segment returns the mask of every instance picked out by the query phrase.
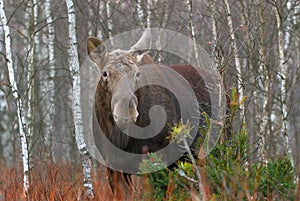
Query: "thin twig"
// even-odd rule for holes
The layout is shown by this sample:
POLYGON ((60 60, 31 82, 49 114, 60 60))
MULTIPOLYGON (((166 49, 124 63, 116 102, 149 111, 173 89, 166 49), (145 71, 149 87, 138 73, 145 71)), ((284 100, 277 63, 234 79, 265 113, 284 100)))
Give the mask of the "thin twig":
POLYGON ((201 200, 205 201, 207 200, 206 197, 203 185, 202 186, 202 181, 200 171, 196 163, 195 159, 192 154, 186 139, 187 137, 187 135, 185 135, 182 137, 182 141, 184 145, 184 147, 188 154, 189 158, 190 158, 194 168, 195 168, 195 172, 198 179, 198 184, 200 196, 201 197, 203 198, 201 200))

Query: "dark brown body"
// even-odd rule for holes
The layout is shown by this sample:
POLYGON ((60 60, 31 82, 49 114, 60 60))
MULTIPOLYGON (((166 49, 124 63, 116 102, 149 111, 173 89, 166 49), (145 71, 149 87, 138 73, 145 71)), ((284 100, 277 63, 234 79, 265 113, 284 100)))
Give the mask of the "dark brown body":
MULTIPOLYGON (((87 44, 88 53, 91 59, 98 67, 102 74, 96 89, 95 100, 95 110, 94 125, 99 125, 102 131, 105 135, 100 135, 100 131, 94 128, 94 136, 96 145, 107 163, 116 165, 127 163, 131 164, 128 160, 116 155, 111 148, 111 144, 120 149, 138 156, 140 162, 146 153, 159 151, 170 144, 170 136, 171 127, 177 125, 181 120, 181 109, 178 100, 173 93, 166 88, 152 84, 146 85, 134 91, 131 85, 137 85, 139 78, 138 76, 142 66, 146 64, 152 64, 148 67, 154 69, 156 75, 160 75, 163 79, 168 77, 164 75, 162 70, 153 61, 151 57, 133 49, 129 51, 116 50, 112 52, 107 52, 103 42, 95 38, 89 38, 87 44), (117 125, 118 122, 126 126, 126 122, 130 119, 140 128, 147 127, 151 122, 149 115, 150 108, 156 105, 161 106, 166 113, 167 117, 165 124, 158 134, 153 137, 147 137, 144 139, 139 139, 129 136, 121 131, 117 125), (128 83, 120 87, 116 87, 125 74, 127 78, 127 72, 135 72, 133 77, 128 77, 128 83), (129 94, 134 98, 126 102, 123 97, 129 94), (127 111, 124 105, 126 104, 131 105, 127 111)), ((204 120, 201 114, 205 111, 209 116, 211 113, 211 101, 209 92, 206 85, 208 81, 211 86, 217 84, 216 77, 203 68, 196 69, 188 65, 170 65, 168 68, 172 69, 178 73, 188 82, 194 93, 195 97, 193 104, 199 111, 193 121, 197 121, 200 126, 204 126, 204 120)), ((120 172, 109 169, 109 176, 112 189, 119 189, 115 185, 121 185, 126 186, 129 180, 124 181, 124 175, 121 168, 120 172)), ((168 83, 176 88, 180 95, 187 89, 174 80, 169 77, 168 83)), ((171 150, 166 154, 166 158, 172 155, 178 155, 171 150)), ((132 169, 138 170, 139 163, 134 162, 132 169)), ((118 194, 117 190, 113 190, 114 194, 118 194)), ((193 128, 198 131, 198 128, 193 128)))
MULTIPOLYGON (((133 153, 154 152, 159 150, 169 144, 169 140, 168 138, 171 129, 170 126, 173 126, 180 122, 181 116, 178 102, 173 94, 165 88, 159 86, 153 85, 146 86, 138 90, 135 94, 138 99, 138 107, 139 115, 135 124, 141 127, 145 127, 150 124, 149 111, 153 105, 161 105, 167 113, 168 117, 165 126, 157 136, 147 139, 136 139, 121 132, 117 127, 113 119, 110 106, 110 100, 103 100, 103 97, 110 97, 99 83, 97 88, 95 108, 96 110, 96 116, 101 128, 109 140, 116 146, 126 151, 133 153)), ((212 75, 208 71, 201 69, 200 75, 196 69, 188 65, 172 65, 169 67, 182 75, 190 84, 194 91, 200 107, 200 113, 204 111, 210 116, 210 96, 202 76, 211 77, 213 81, 212 75)), ((203 125, 203 119, 199 115, 200 126, 203 125)))

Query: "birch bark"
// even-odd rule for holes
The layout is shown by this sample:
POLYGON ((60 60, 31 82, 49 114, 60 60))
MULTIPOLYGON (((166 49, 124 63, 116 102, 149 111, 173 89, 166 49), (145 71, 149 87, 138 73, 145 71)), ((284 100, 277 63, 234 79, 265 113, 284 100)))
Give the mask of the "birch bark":
POLYGON ((15 77, 14 69, 13 65, 11 45, 11 39, 10 32, 9 28, 7 24, 7 19, 5 13, 4 3, 3 0, 0 0, 0 14, 1 20, 3 27, 4 33, 5 53, 7 64, 9 79, 10 85, 12 92, 12 94, 16 102, 17 108, 17 112, 19 128, 19 134, 22 148, 21 151, 23 170, 23 187, 25 196, 27 196, 29 191, 30 186, 29 171, 29 162, 28 147, 26 135, 26 128, 27 124, 25 115, 24 114, 24 107, 22 99, 19 96, 18 89, 15 77))
MULTIPOLYGON (((239 95, 239 102, 243 102, 242 101, 244 97, 244 87, 242 75, 242 68, 241 63, 239 57, 237 43, 235 36, 235 30, 233 26, 233 24, 231 12, 228 0, 223 0, 225 7, 225 11, 227 16, 227 20, 229 28, 230 35, 232 46, 233 53, 235 65, 236 69, 238 74, 237 74, 239 95)), ((242 104, 240 104, 241 112, 242 124, 244 123, 245 113, 244 105, 242 104)))
POLYGON ((213 56, 213 60, 216 64, 223 80, 225 80, 225 73, 226 71, 224 61, 224 54, 221 45, 218 45, 218 40, 217 23, 216 14, 217 16, 216 5, 216 0, 210 0, 209 3, 210 11, 210 15, 212 27, 212 43, 211 47, 213 56))
MULTIPOLYGON (((256 107, 254 103, 257 103, 256 96, 252 95, 257 92, 256 88, 252 86, 255 82, 255 70, 253 62, 255 61, 253 56, 254 52, 252 47, 253 45, 253 33, 252 33, 254 29, 251 24, 249 18, 250 20, 251 15, 248 11, 251 6, 254 6, 253 2, 249 2, 246 0, 242 0, 240 1, 241 7, 241 17, 243 26, 246 36, 246 43, 247 45, 248 57, 244 59, 247 64, 246 70, 247 68, 248 70, 248 78, 247 82, 251 84, 245 84, 245 95, 248 97, 253 97, 248 99, 248 103, 247 112, 245 118, 247 129, 253 133, 258 133, 256 118, 258 115, 256 112, 256 107)), ((254 144, 257 140, 258 135, 249 135, 249 144, 254 144)), ((259 156, 257 155, 257 151, 256 154, 258 158, 259 156)))
POLYGON ((147 13, 146 24, 146 28, 151 28, 151 14, 152 4, 152 0, 147 0, 147 6, 146 4, 147 13))
POLYGON ((169 5, 168 7, 168 2, 169 1, 165 0, 163 2, 163 12, 164 10, 163 14, 161 27, 164 29, 168 28, 167 27, 167 26, 169 15, 168 9, 169 5))
MULTIPOLYGON (((294 119, 294 129, 293 136, 295 140, 295 155, 296 160, 295 160, 297 175, 297 189, 299 189, 299 191, 297 192, 295 200, 300 199, 300 134, 299 136, 300 130, 300 120, 299 116, 300 110, 295 108, 300 108, 295 103, 294 108, 295 106, 293 121, 294 119)), ((300 83, 299 80, 300 58, 300 52, 296 50, 300 50, 299 41, 300 40, 294 39, 295 57, 294 73, 298 71, 298 75, 297 73, 295 73, 296 75, 294 76, 292 86, 297 86, 297 82, 300 83)), ((299 17, 300 10, 300 6, 299 2, 296 6, 295 4, 294 12, 292 18, 293 27, 297 27, 300 23, 300 15, 299 17)), ((299 90, 298 88, 298 99, 295 99, 300 101, 299 90)), ((300 32, 298 29, 298 34, 300 34, 300 32)), ((294 3, 298 2, 295 0, 294 3)))
MULTIPOLYGON (((195 26, 193 20, 193 7, 192 0, 187 0, 186 2, 189 12, 189 22, 190 34, 193 41, 193 46, 195 55, 191 55, 191 56, 195 56, 195 60, 198 62, 199 61, 199 57, 197 48, 197 44, 195 30, 195 26)), ((200 64, 197 65, 200 66, 200 64)))
MULTIPOLYGON (((30 0, 28 10, 29 8, 29 29, 28 38, 29 40, 27 46, 28 51, 27 64, 27 74, 28 92, 27 113, 26 112, 27 118, 27 139, 29 147, 29 150, 32 150, 33 143, 32 145, 31 141, 31 137, 33 136, 34 114, 34 99, 35 71, 34 60, 35 42, 36 38, 35 33, 35 25, 36 15, 35 11, 36 0, 30 0)), ((31 160, 32 156, 33 153, 29 153, 29 165, 32 166, 31 160)))
POLYGON ((89 19, 87 23, 88 31, 88 35, 91 36, 93 35, 93 27, 92 20, 91 20, 93 16, 93 12, 92 5, 93 1, 92 0, 88 0, 87 3, 87 8, 88 14, 90 21, 89 19))
MULTIPOLYGON (((261 98, 262 96, 262 104, 258 102, 256 98, 254 99, 255 103, 255 105, 259 106, 260 109, 258 113, 260 116, 258 124, 259 126, 259 136, 260 140, 259 147, 259 153, 260 161, 265 162, 263 163, 268 163, 267 157, 266 142, 266 137, 269 133, 267 128, 269 116, 268 113, 268 106, 270 99, 270 84, 271 86, 269 74, 267 71, 266 66, 266 58, 265 37, 265 33, 264 26, 260 26, 259 38, 260 40, 258 45, 259 45, 260 64, 258 69, 260 76, 259 82, 258 84, 262 91, 261 98)), ((265 24, 265 20, 263 12, 263 0, 257 0, 256 2, 259 16, 260 24, 264 25, 265 24)))
POLYGON ((105 3, 106 9, 107 19, 108 35, 110 39, 112 36, 113 24, 112 20, 111 7, 111 1, 109 0, 107 0, 106 5, 105 3))
MULTIPOLYGON (((105 10, 105 5, 104 1, 100 0, 99 4, 99 8, 98 17, 100 18, 101 17, 101 13, 105 10)), ((103 34, 101 29, 100 27, 97 31, 97 37, 102 40, 103 40, 103 34)))
POLYGON ((144 12, 142 6, 142 2, 141 0, 137 0, 136 4, 137 14, 139 22, 140 27, 143 28, 145 27, 144 18, 144 12))
POLYGON ((55 89, 54 82, 55 73, 54 59, 55 61, 54 54, 54 34, 53 19, 51 11, 51 7, 50 0, 46 0, 45 3, 45 11, 47 26, 47 31, 48 35, 47 42, 47 47, 49 66, 49 76, 45 83, 46 84, 45 88, 47 88, 47 92, 48 96, 46 104, 47 106, 47 111, 45 115, 45 123, 46 127, 45 140, 46 144, 49 149, 49 153, 51 161, 53 158, 53 135, 54 113, 55 115, 54 96, 55 89))
MULTIPOLYGON (((165 0, 161 3, 163 3, 163 11, 162 15, 161 24, 160 26, 164 29, 168 28, 167 27, 168 15, 168 2, 165 0)), ((157 53, 157 61, 160 65, 162 61, 162 51, 163 47, 161 47, 161 44, 160 46, 161 51, 160 49, 157 53)), ((159 40, 161 41, 161 36, 159 36, 159 40)), ((157 3, 156 1, 155 3, 157 3)), ((160 44, 162 43, 158 43, 160 44)))
POLYGON ((88 197, 94 197, 92 179, 91 175, 92 165, 91 157, 84 139, 83 133, 82 116, 80 97, 80 75, 78 54, 77 50, 76 27, 75 9, 74 7, 73 0, 66 0, 66 3, 68 12, 69 34, 69 60, 70 72, 72 72, 73 85, 72 86, 72 93, 70 97, 72 97, 72 101, 73 115, 75 130, 75 137, 78 148, 81 156, 83 169, 84 179, 84 187, 86 188, 88 197))
POLYGON ((215 53, 217 41, 217 29, 215 16, 216 12, 215 5, 215 0, 211 0, 209 1, 210 11, 210 15, 212 27, 212 50, 214 53, 214 55, 217 55, 216 51, 215 53))
POLYGON ((277 0, 274 0, 276 5, 274 8, 275 15, 276 19, 277 29, 278 49, 279 55, 279 66, 280 74, 279 78, 280 82, 280 90, 281 98, 280 96, 282 117, 281 133, 284 141, 285 149, 290 157, 292 164, 294 164, 292 155, 292 151, 290 145, 287 132, 288 127, 289 127, 287 107, 287 87, 286 89, 287 84, 287 80, 288 66, 286 65, 284 51, 284 40, 285 34, 283 31, 283 25, 280 14, 280 9, 277 0))

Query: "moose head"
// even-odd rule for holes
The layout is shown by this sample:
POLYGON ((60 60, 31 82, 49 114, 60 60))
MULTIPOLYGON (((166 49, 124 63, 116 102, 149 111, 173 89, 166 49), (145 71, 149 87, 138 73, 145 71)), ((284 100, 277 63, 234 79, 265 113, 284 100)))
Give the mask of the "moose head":
MULTIPOLYGON (((138 106, 138 98, 133 89, 134 89, 139 79, 140 72, 138 66, 144 64, 154 63, 150 56, 140 51, 136 51, 137 45, 133 46, 129 51, 120 50, 118 49, 111 52, 108 52, 103 41, 93 37, 89 37, 87 40, 87 50, 90 58, 97 66, 101 72, 98 89, 102 91, 105 95, 105 97, 101 97, 106 101, 106 110, 107 112, 111 111, 114 122, 120 127, 123 128, 130 122, 136 122, 139 115, 138 106)), ((139 40, 137 44, 142 43, 139 40)))

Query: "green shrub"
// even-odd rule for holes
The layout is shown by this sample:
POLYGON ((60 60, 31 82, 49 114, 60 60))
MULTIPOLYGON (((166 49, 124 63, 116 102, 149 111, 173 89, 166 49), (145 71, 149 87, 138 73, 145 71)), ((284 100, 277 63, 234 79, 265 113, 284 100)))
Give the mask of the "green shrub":
MULTIPOLYGON (((224 141, 219 141, 204 161, 199 166, 201 172, 203 184, 209 187, 209 196, 211 200, 246 200, 254 196, 259 200, 263 200, 267 198, 278 200, 293 200, 293 196, 296 185, 294 179, 295 172, 291 163, 287 157, 280 157, 270 160, 268 164, 263 164, 258 162, 248 163, 249 159, 253 154, 248 144, 248 134, 242 130, 241 133, 232 137, 231 139, 224 141)), ((155 154, 148 154, 149 158, 141 163, 141 170, 159 170, 149 174, 149 181, 153 188, 153 196, 154 200, 189 200, 191 197, 191 191, 198 191, 197 179, 193 165, 188 160, 178 162, 176 168, 171 170, 167 169, 160 169, 165 166, 160 157, 155 154)))
POLYGON ((238 200, 245 199, 249 196, 257 195, 259 199, 269 198, 283 200, 293 200, 293 192, 296 186, 294 179, 295 173, 290 161, 287 157, 279 157, 274 159, 266 164, 256 162, 251 165, 248 164, 248 160, 253 153, 250 152, 250 148, 247 144, 247 133, 242 133, 235 136, 231 139, 222 143, 218 143, 206 160, 205 167, 204 167, 207 173, 207 182, 211 189, 211 193, 218 197, 226 198, 230 200, 238 200))
POLYGON ((295 173, 292 165, 290 160, 289 159, 285 157, 280 157, 282 158, 277 158, 265 165, 259 168, 255 165, 254 164, 253 169, 260 172, 260 176, 259 189, 263 194, 265 197, 270 196, 277 198, 283 198, 291 200, 295 199, 294 198, 294 190, 296 186, 294 179, 294 177, 295 173))

